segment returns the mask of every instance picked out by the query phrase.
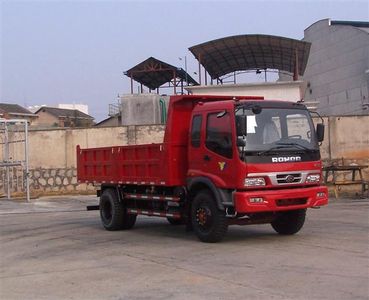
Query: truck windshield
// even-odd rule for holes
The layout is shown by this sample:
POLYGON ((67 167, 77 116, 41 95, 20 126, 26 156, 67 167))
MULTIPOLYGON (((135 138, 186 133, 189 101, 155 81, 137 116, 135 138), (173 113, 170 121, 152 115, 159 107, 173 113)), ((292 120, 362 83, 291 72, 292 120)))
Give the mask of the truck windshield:
POLYGON ((246 124, 241 126, 246 126, 246 135, 237 137, 238 141, 243 140, 244 146, 239 147, 240 152, 250 155, 265 155, 272 154, 276 152, 317 151, 318 145, 315 134, 315 130, 309 112, 305 109, 277 108, 264 108, 256 110, 241 107, 236 110, 236 115, 246 115, 246 124))

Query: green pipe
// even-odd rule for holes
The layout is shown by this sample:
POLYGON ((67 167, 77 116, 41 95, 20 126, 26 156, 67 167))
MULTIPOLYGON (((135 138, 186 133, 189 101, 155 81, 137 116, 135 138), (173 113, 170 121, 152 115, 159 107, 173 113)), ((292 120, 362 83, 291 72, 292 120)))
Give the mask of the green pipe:
POLYGON ((167 120, 167 117, 166 104, 164 100, 165 99, 160 98, 159 101, 160 110, 161 116, 161 124, 165 124, 167 120))

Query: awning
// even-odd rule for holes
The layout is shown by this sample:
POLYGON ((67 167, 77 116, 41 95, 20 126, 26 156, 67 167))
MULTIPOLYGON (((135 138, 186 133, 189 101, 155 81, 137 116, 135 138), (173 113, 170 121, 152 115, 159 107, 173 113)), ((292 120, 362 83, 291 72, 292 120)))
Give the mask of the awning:
POLYGON ((153 57, 151 57, 133 67, 124 73, 127 76, 153 90, 159 87, 168 82, 170 82, 175 78, 179 81, 187 82, 187 85, 197 85, 198 83, 184 70, 159 60, 153 57))
POLYGON ((189 49, 204 68, 213 79, 219 78, 224 75, 237 71, 257 69, 275 69, 293 73, 297 70, 299 75, 303 75, 308 59, 311 44, 307 42, 283 37, 267 35, 237 35, 214 40, 190 47, 189 49))

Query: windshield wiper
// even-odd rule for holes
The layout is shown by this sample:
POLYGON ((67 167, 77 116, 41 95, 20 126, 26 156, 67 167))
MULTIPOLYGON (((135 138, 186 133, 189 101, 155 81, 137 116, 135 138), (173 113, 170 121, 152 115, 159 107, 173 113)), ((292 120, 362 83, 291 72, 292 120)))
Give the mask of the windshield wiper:
POLYGON ((267 150, 258 152, 257 154, 260 156, 264 154, 266 154, 273 151, 273 150, 285 148, 290 148, 290 146, 288 145, 277 145, 279 146, 274 146, 267 150))
POLYGON ((310 148, 305 146, 298 143, 290 142, 278 142, 275 144, 279 145, 288 146, 296 146, 300 147, 300 149, 313 151, 316 149, 312 149, 310 148))
POLYGON ((267 150, 259 152, 258 153, 259 156, 266 154, 278 149, 291 148, 291 146, 295 146, 300 147, 301 150, 306 150, 310 152, 313 151, 317 151, 314 149, 312 149, 297 143, 275 142, 275 146, 274 146, 267 150))

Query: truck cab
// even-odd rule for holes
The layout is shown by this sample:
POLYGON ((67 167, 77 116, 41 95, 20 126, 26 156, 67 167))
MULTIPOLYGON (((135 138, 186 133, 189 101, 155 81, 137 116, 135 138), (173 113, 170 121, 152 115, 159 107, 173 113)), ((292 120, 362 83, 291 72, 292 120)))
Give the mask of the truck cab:
POLYGON ((290 102, 258 100, 254 101, 246 100, 244 101, 228 101, 204 103, 200 103, 193 109, 188 156, 189 165, 187 177, 193 180, 200 178, 209 179, 217 188, 222 190, 229 195, 227 201, 223 201, 222 205, 237 213, 242 213, 290 210, 292 208, 303 208, 323 205, 327 203, 327 188, 321 186, 321 165, 319 147, 319 141, 323 139, 321 128, 318 135, 309 112, 304 105, 290 102))
POLYGON ((321 166, 319 144, 324 138, 324 127, 319 123, 316 130, 309 112, 303 104, 281 101, 251 100, 239 100, 235 99, 216 102, 197 103, 192 113, 188 153, 188 170, 187 179, 190 190, 209 189, 208 194, 204 193, 201 197, 200 203, 194 201, 192 213, 197 216, 193 225, 198 233, 205 232, 214 217, 214 212, 209 203, 209 194, 215 199, 218 210, 223 211, 231 224, 240 224, 271 223, 273 228, 280 234, 294 234, 303 227, 307 207, 319 207, 328 203, 327 187, 321 185, 321 166))

